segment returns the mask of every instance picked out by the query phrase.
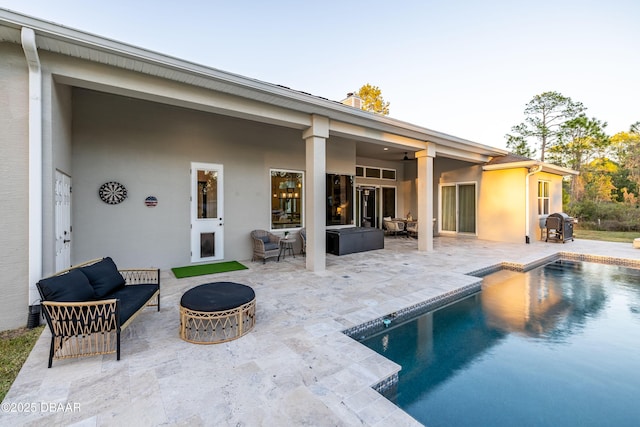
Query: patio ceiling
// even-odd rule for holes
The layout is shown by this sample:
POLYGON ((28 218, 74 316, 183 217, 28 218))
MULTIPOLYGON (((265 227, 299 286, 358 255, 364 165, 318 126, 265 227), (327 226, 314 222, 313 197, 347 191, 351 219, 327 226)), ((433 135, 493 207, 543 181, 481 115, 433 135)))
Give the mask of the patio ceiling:
POLYGON ((412 150, 408 148, 399 147, 390 145, 374 144, 363 142, 356 142, 356 157, 382 160, 387 161, 402 161, 404 157, 405 153, 407 153, 407 157, 411 160, 415 159, 414 152, 417 150, 412 150))

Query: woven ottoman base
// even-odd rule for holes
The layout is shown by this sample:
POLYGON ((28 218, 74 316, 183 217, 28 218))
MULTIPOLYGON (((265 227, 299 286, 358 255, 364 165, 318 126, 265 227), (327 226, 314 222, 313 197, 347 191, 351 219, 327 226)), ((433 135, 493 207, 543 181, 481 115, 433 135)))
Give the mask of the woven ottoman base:
POLYGON ((221 282, 201 285, 186 292, 183 296, 180 306, 180 338, 190 343, 203 344, 216 344, 236 339, 244 335, 252 329, 255 323, 255 295, 252 289, 248 286, 227 282, 221 282), (237 306, 233 307, 237 301, 237 306))

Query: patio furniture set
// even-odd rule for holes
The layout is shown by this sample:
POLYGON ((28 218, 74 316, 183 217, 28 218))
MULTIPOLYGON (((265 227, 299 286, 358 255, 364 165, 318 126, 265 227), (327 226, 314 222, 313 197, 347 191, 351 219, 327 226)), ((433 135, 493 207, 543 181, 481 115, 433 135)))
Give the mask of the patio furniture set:
POLYGON ((395 236, 400 234, 405 235, 408 237, 417 237, 418 233, 418 225, 417 220, 413 219, 393 218, 387 217, 383 219, 383 228, 386 232, 395 236))
MULTIPOLYGON (((326 252, 335 255, 342 255, 384 248, 384 231, 373 227, 348 227, 350 228, 332 229, 326 231, 326 252)), ((262 259, 264 264, 268 258, 277 258, 278 261, 289 253, 295 258, 293 246, 297 239, 290 236, 281 237, 265 230, 254 230, 250 233, 253 244, 253 252, 252 261, 262 259)), ((301 241, 301 254, 306 254, 306 228, 301 228, 298 233, 301 241)), ((417 223, 414 228, 417 234, 417 223)))
MULTIPOLYGON (((158 268, 118 269, 112 259, 108 258, 95 259, 64 270, 41 280, 36 285, 40 294, 43 313, 52 335, 48 365, 51 369, 53 360, 116 353, 116 359, 121 360, 121 333, 147 306, 155 306, 160 312, 160 272, 158 268)), ((180 338, 190 343, 209 344, 220 343, 238 338, 250 331, 255 323, 255 293, 251 287, 231 282, 219 282, 200 285, 185 292, 180 303, 180 338)))
MULTIPOLYGON (((276 257, 278 261, 286 256, 287 253, 295 258, 294 245, 298 239, 289 235, 282 237, 265 230, 253 230, 250 234, 253 246, 252 262, 261 258, 264 264, 268 258, 276 257)), ((301 252, 304 255, 306 247, 306 230, 303 228, 298 231, 302 243, 301 252)))
MULTIPOLYGON (((118 269, 111 257, 91 260, 61 271, 36 283, 40 295, 43 314, 51 332, 51 338, 48 368, 52 367, 53 360, 116 353, 116 359, 121 360, 121 334, 146 307, 155 306, 160 312, 160 269, 154 268, 118 269)), ((255 326, 256 297, 252 287, 232 282, 204 283, 183 293, 180 303, 180 338, 190 343, 205 344, 221 343, 241 337, 255 326)), ((327 231, 328 252, 338 255, 384 248, 384 232, 378 229, 356 227, 345 229, 327 231)), ((253 242, 253 260, 261 258, 263 262, 270 257, 284 258, 287 253, 295 257, 293 247, 296 239, 288 236, 283 238, 262 230, 254 230, 251 234, 253 242)), ((306 253, 306 231, 303 227, 299 233, 301 241, 301 253, 306 253)))

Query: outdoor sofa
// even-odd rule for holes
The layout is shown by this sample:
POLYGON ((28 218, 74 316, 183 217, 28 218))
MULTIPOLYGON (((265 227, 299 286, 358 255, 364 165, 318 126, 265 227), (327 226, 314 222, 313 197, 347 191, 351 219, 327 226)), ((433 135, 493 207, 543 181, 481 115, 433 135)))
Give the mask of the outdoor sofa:
POLYGON ((126 269, 118 270, 112 259, 109 257, 101 259, 95 259, 62 271, 37 283, 44 315, 52 334, 48 367, 51 368, 53 360, 85 356, 117 353, 117 360, 120 360, 120 334, 146 306, 156 306, 160 311, 160 273, 158 268, 126 269))

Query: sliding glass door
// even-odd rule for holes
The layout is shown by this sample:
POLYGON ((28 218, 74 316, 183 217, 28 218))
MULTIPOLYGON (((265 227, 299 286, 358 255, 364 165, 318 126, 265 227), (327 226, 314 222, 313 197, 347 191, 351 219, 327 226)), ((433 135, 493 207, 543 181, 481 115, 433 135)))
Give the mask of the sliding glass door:
POLYGON ((477 204, 476 197, 476 183, 461 183, 459 184, 448 184, 442 185, 440 189, 441 199, 440 207, 441 217, 441 231, 446 232, 467 233, 476 234, 476 208, 477 204))

